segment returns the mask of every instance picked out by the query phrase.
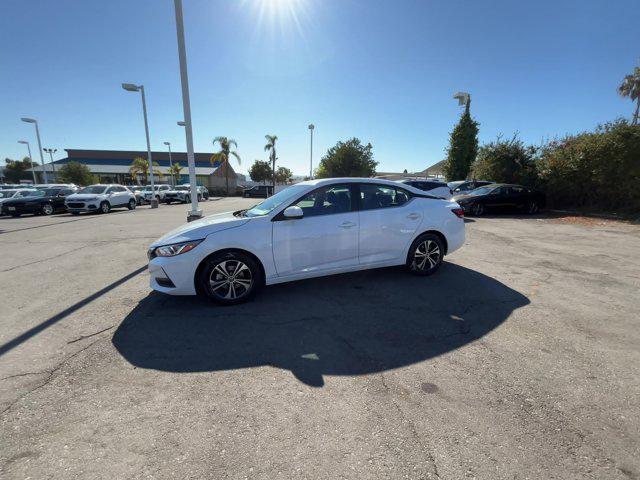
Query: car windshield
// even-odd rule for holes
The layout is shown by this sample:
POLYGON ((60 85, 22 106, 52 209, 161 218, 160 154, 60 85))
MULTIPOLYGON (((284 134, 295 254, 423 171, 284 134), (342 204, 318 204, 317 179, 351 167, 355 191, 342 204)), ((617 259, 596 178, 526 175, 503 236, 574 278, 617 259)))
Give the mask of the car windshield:
POLYGON ((464 183, 464 181, 453 181, 455 182, 451 182, 447 183, 447 186, 452 190, 456 188, 464 183))
POLYGON ((3 190, 1 191, 0 192, 0 198, 9 198, 13 196, 16 192, 16 190, 3 190))
POLYGON ((469 195, 484 195, 488 194, 496 188, 497 187, 491 186, 486 186, 484 187, 480 187, 475 189, 468 192, 466 193, 469 195))
POLYGON ((50 191, 48 189, 46 190, 36 190, 28 192, 25 196, 30 198, 33 197, 43 197, 48 195, 46 192, 50 191))
POLYGON ((262 216, 266 215, 290 198, 295 196, 307 189, 307 185, 293 185, 282 190, 259 204, 244 212, 244 215, 250 217, 262 216))
POLYGON ((107 187, 105 186, 93 185, 95 186, 89 186, 82 189, 79 193, 84 194, 102 194, 106 191, 107 187))

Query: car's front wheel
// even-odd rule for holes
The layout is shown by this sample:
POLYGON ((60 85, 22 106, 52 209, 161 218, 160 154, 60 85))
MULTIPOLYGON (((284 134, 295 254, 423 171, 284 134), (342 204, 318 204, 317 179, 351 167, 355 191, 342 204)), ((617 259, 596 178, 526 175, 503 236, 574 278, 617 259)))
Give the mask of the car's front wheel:
POLYGON ((441 265, 444 255, 444 246, 442 240, 438 235, 427 233, 417 238, 413 243, 408 254, 406 266, 412 274, 423 276, 430 275, 436 272, 441 265))
POLYGON ((526 206, 526 210, 527 214, 531 215, 535 214, 539 211, 539 207, 537 203, 534 201, 530 201, 526 206))
POLYGON ((105 214, 110 212, 111 207, 109 203, 105 201, 100 204, 100 213, 104 213, 105 214))
POLYGON ((247 255, 239 252, 223 252, 206 260, 199 277, 200 290, 206 294, 212 301, 222 305, 231 305, 241 303, 252 297, 262 284, 261 270, 254 259, 247 255))
POLYGON ((136 201, 134 199, 130 199, 128 203, 127 209, 128 208, 130 210, 134 210, 136 207, 136 201))
POLYGON ((185 203, 191 203, 191 201, 190 196, 185 196, 184 204, 185 203))

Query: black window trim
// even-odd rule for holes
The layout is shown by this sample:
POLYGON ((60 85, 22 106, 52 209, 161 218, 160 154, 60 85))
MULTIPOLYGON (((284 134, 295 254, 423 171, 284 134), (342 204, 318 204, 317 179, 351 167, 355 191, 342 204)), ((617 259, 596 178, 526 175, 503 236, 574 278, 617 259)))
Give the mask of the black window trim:
POLYGON ((350 191, 351 208, 348 212, 329 213, 324 215, 315 215, 311 217, 304 217, 301 219, 332 215, 337 215, 347 213, 358 212, 358 202, 355 201, 355 192, 359 193, 359 189, 356 189, 357 184, 354 182, 336 182, 338 183, 320 186, 299 196, 285 207, 277 214, 272 218, 271 222, 292 220, 284 217, 284 211, 289 207, 294 205, 305 197, 321 189, 337 186, 344 185, 348 187, 350 191))

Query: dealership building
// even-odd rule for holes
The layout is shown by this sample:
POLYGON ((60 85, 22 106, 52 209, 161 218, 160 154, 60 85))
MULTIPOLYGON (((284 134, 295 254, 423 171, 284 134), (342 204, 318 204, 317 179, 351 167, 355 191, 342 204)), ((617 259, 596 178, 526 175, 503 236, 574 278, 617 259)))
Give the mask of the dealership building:
MULTIPOLYGON (((86 150, 66 149, 66 158, 55 160, 53 164, 46 162, 44 168, 46 170, 49 183, 57 182, 56 174, 62 166, 71 162, 77 162, 87 166, 92 173, 98 178, 100 183, 116 183, 124 185, 144 184, 144 177, 140 175, 132 176, 130 170, 134 159, 139 157, 147 160, 147 151, 86 150)), ((218 163, 211 164, 212 153, 195 153, 195 160, 197 184, 212 188, 226 187, 225 166, 218 163)), ((151 152, 153 163, 158 165, 153 168, 163 175, 154 174, 154 182, 163 183, 171 183, 168 174, 170 164, 168 151, 151 152)), ((177 184, 189 183, 187 156, 185 152, 172 152, 171 159, 173 164, 179 163, 183 168, 177 184)), ((241 182, 245 180, 244 175, 238 175, 229 164, 229 186, 232 190, 241 182)), ((34 168, 42 180, 43 167, 39 166, 34 168)))

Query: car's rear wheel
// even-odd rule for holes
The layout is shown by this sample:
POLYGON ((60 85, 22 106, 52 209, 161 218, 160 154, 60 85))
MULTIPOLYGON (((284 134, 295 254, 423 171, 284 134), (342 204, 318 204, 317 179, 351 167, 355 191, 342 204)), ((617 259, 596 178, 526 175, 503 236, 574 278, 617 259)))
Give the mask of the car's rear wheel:
POLYGON ((54 213, 54 209, 52 205, 47 203, 43 205, 41 209, 41 213, 44 215, 51 215, 54 213))
POLYGON ((11 216, 15 218, 16 217, 20 217, 21 215, 21 213, 20 213, 15 212, 11 213, 11 216))
POLYGON ((406 266, 411 273, 417 275, 424 276, 433 274, 441 265, 444 255, 444 246, 442 240, 438 235, 427 233, 417 238, 413 243, 409 251, 406 266))
POLYGON ((485 209, 484 205, 480 203, 477 203, 473 205, 471 209, 471 213, 475 216, 480 216, 484 214, 485 213, 485 209))
POLYGON ((206 260, 205 264, 200 273, 199 282, 200 290, 206 294, 212 301, 222 305, 231 305, 241 303, 252 297, 262 284, 262 277, 260 268, 253 258, 240 252, 223 252, 206 260))
POLYGON ((81 213, 79 212, 71 212, 72 215, 78 215, 81 213))
POLYGON ((136 201, 134 199, 130 199, 128 203, 128 207, 126 207, 130 210, 134 210, 136 207, 136 201))
POLYGON ((539 207, 537 203, 534 201, 530 201, 526 206, 526 210, 527 214, 531 215, 535 214, 539 211, 539 207))
POLYGON ((109 203, 105 201, 100 204, 100 210, 99 208, 100 213, 104 213, 105 214, 110 212, 111 207, 109 203))

